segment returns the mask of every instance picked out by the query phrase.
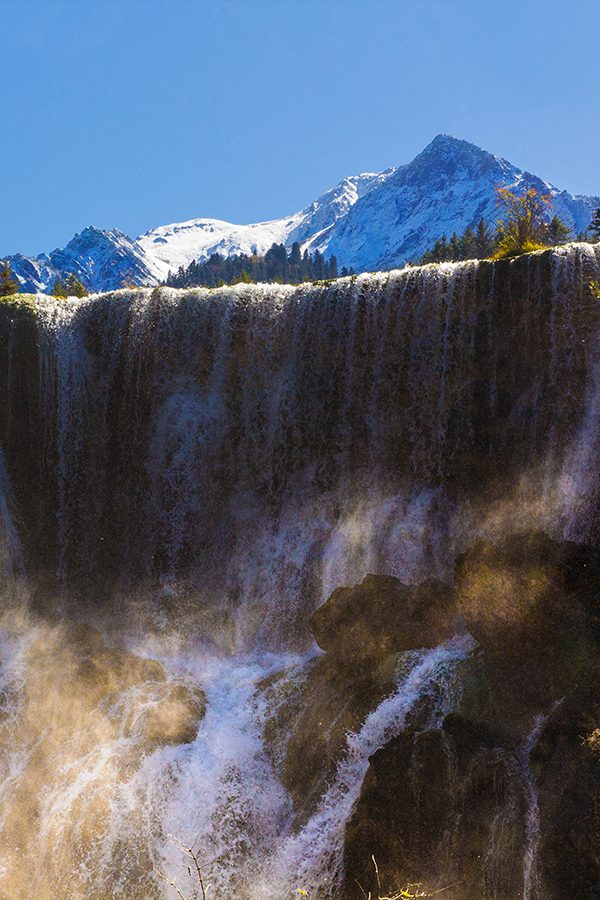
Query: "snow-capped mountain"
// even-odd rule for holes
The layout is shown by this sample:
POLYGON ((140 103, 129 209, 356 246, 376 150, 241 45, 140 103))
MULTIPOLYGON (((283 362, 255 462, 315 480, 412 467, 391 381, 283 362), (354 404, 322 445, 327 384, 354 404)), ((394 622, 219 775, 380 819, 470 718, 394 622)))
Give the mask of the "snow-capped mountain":
POLYGON ((381 172, 347 177, 302 210, 285 218, 243 226, 205 217, 150 229, 134 241, 119 231, 87 227, 63 249, 31 258, 18 254, 9 258, 13 270, 25 290, 48 291, 56 278, 73 272, 93 291, 110 290, 127 283, 151 285, 161 282, 169 272, 212 254, 263 253, 275 242, 290 246, 297 240, 303 249, 336 255, 339 264, 359 271, 393 268, 418 259, 442 234, 460 233, 483 218, 492 224, 499 217, 494 189, 501 183, 518 191, 530 186, 552 196, 550 215, 557 213, 576 235, 588 227, 593 210, 600 205, 600 198, 573 195, 468 142, 440 134, 410 163, 381 172))
POLYGON ((600 198, 574 196, 474 145, 447 135, 439 135, 410 163, 399 168, 366 196, 358 200, 317 248, 323 252, 336 255, 339 262, 360 271, 372 269, 390 269, 419 258, 443 234, 461 233, 469 226, 475 226, 481 217, 492 224, 499 216, 495 194, 496 185, 502 184, 519 192, 530 186, 553 198, 550 215, 557 213, 576 235, 589 225, 593 210, 600 205, 600 198))
POLYGON ((194 260, 205 259, 215 252, 225 256, 240 253, 250 254, 255 247, 258 253, 263 254, 275 243, 283 243, 288 246, 297 241, 303 244, 310 240, 325 239, 326 234, 337 221, 345 215, 356 201, 387 180, 396 170, 392 169, 382 173, 367 173, 345 178, 335 187, 325 193, 303 210, 286 218, 248 225, 240 225, 214 219, 197 219, 153 229, 140 236, 137 242, 159 278, 165 278, 169 270, 175 270, 180 266, 186 266, 194 260))
POLYGON ((127 283, 136 284, 156 284, 156 274, 138 244, 119 230, 103 230, 90 225, 71 240, 64 249, 57 249, 48 254, 42 254, 32 259, 18 254, 8 258, 13 272, 21 283, 25 291, 50 291, 57 278, 63 278, 72 272, 92 291, 103 291, 116 289, 127 283))

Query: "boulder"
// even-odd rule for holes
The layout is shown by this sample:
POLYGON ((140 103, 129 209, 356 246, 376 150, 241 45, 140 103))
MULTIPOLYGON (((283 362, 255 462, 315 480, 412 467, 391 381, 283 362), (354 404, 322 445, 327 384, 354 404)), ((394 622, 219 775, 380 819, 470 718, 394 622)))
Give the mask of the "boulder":
POLYGON ((346 829, 344 864, 345 871, 344 900, 356 898, 357 883, 377 897, 377 884, 371 857, 376 859, 384 895, 393 894, 409 883, 421 882, 424 890, 444 890, 444 896, 454 900, 486 896, 484 884, 494 878, 495 897, 519 897, 522 884, 518 866, 506 865, 498 870, 487 851, 495 839, 495 822, 500 818, 503 824, 501 837, 504 859, 518 859, 523 840, 523 815, 513 788, 509 757, 491 745, 489 731, 455 715, 447 728, 421 731, 409 730, 390 741, 372 756, 357 805, 346 829))
POLYGON ((338 587, 310 619, 310 628, 321 649, 343 656, 348 660, 362 661, 366 657, 384 656, 389 653, 418 648, 435 646, 453 634, 455 601, 452 589, 438 580, 429 580, 417 585, 407 586, 394 577, 368 574, 360 584, 350 587, 338 587))
POLYGON ((367 575, 358 586, 338 588, 311 618, 310 626, 317 642, 325 654, 314 659, 307 667, 301 690, 277 706, 277 712, 267 724, 265 732, 268 744, 283 758, 283 781, 294 801, 297 823, 302 822, 313 812, 327 782, 333 775, 346 746, 347 732, 359 729, 367 716, 387 696, 395 690, 400 653, 406 650, 435 646, 453 634, 455 606, 453 591, 439 581, 429 581, 416 586, 406 586, 392 576, 367 575))
POLYGON ((549 641, 554 642, 558 634, 562 639, 584 634, 593 641, 600 641, 600 552, 596 549, 570 542, 559 542, 538 531, 512 535, 498 543, 479 541, 457 559, 455 583, 459 607, 473 636, 489 652, 522 656, 527 653, 536 652, 549 641))

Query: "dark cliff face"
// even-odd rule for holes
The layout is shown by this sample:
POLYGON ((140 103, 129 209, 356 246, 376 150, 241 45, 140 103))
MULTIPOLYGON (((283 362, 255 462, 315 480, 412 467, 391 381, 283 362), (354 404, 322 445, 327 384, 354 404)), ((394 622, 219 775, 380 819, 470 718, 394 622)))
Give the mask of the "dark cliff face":
POLYGON ((242 592, 253 619, 277 630, 278 624, 265 605, 272 594, 287 596, 296 634, 306 633, 306 619, 320 598, 337 585, 359 580, 370 568, 409 580, 448 576, 455 550, 479 533, 498 534, 518 515, 520 526, 538 525, 557 534, 584 536, 595 528, 595 402, 600 306, 587 287, 599 268, 595 249, 582 245, 502 263, 469 263, 419 269, 301 288, 253 287, 214 291, 117 293, 81 302, 37 301, 37 311, 2 309, 0 363, 4 384, 0 436, 32 575, 57 580, 80 601, 92 589, 98 603, 143 585, 146 592, 177 582, 180 598, 193 594, 199 607, 211 604, 226 615, 242 592))

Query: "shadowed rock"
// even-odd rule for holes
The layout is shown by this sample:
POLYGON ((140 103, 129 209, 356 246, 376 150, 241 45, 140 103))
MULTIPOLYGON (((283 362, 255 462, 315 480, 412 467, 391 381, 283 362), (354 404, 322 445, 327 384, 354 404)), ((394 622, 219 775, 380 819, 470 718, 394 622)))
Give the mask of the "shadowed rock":
POLYGON ((349 661, 412 649, 435 646, 452 635, 455 601, 452 589, 440 581, 430 580, 416 586, 407 586, 393 576, 368 574, 360 584, 350 587, 338 587, 310 619, 310 628, 321 649, 343 656, 349 661))

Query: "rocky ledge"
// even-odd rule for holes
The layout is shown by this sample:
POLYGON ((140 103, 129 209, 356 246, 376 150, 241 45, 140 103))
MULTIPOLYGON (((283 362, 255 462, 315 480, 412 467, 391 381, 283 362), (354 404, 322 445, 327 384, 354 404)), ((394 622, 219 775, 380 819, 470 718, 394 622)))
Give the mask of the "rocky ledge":
POLYGON ((415 711, 406 728, 372 756, 360 797, 346 828, 344 898, 360 896, 359 883, 367 893, 376 889, 371 856, 376 857, 385 891, 415 880, 432 890, 444 887, 447 900, 529 898, 596 900, 600 897, 600 864, 596 841, 600 828, 600 554, 592 548, 553 540, 541 533, 523 533, 498 543, 478 542, 458 559, 452 587, 434 581, 410 587, 390 577, 369 575, 357 586, 337 589, 312 618, 311 627, 323 654, 312 661, 302 685, 267 725, 267 735, 282 757, 285 782, 294 801, 298 824, 310 815, 344 751, 347 731, 356 731, 370 711, 393 691, 406 650, 435 646, 460 630, 469 631, 478 643, 472 655, 460 667, 460 688, 453 709, 436 729, 428 725, 426 711, 415 711))

